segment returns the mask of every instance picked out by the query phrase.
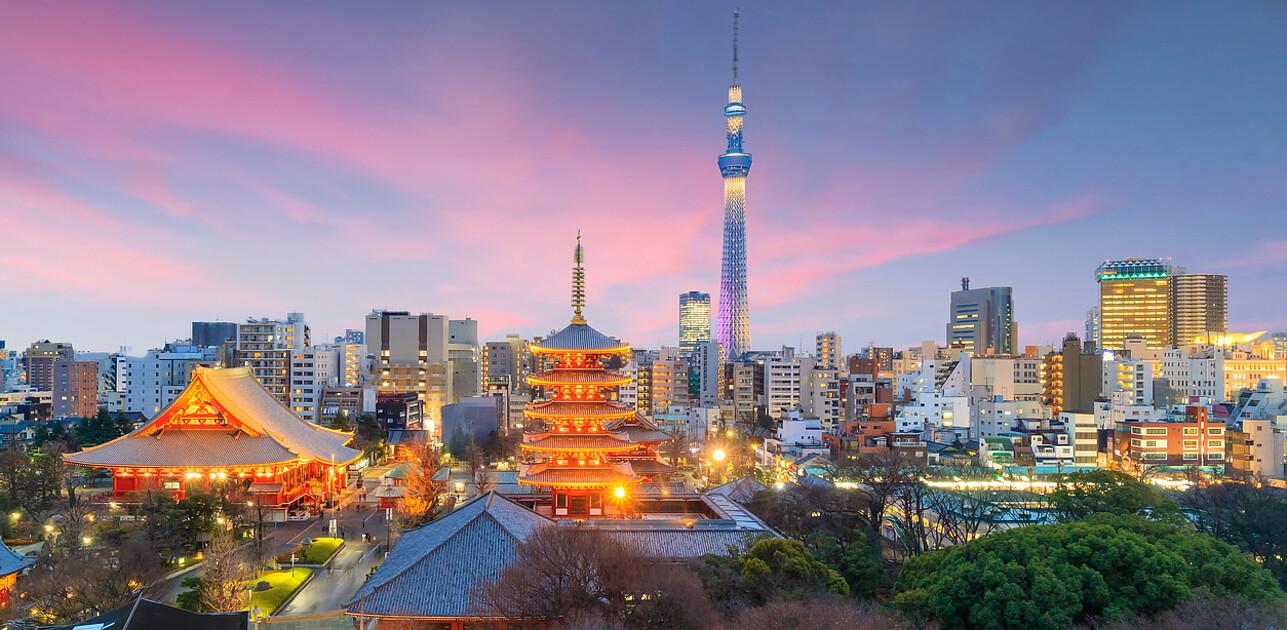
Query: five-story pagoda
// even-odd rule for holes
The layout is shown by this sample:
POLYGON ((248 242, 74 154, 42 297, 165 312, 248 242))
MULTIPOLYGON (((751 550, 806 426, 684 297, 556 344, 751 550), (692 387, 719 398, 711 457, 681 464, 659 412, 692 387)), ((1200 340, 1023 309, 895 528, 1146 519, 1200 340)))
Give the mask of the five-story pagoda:
POLYGON ((632 406, 615 401, 616 387, 629 384, 630 378, 604 368, 604 360, 629 353, 630 346, 603 334, 588 325, 582 314, 585 300, 584 256, 578 235, 573 276, 573 315, 570 325, 550 337, 532 345, 531 350, 542 364, 553 363, 553 368, 529 376, 529 384, 545 389, 547 400, 529 404, 525 411, 530 427, 543 427, 538 431, 525 433, 522 445, 528 461, 521 466, 519 483, 549 488, 551 495, 551 515, 555 517, 603 517, 620 511, 621 500, 644 478, 635 473, 632 464, 619 458, 640 447, 625 430, 611 427, 636 414, 632 406))

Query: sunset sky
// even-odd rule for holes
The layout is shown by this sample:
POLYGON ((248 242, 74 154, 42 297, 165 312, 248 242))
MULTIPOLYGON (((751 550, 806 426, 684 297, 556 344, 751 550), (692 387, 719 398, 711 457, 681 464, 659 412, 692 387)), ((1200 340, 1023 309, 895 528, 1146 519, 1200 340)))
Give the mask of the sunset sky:
MULTIPOLYGON (((678 2, 0 2, 0 338, 15 348, 46 337, 86 350, 145 349, 188 335, 190 321, 305 314, 318 340, 358 327, 373 307, 475 317, 485 338, 546 333, 568 322, 570 266, 577 229, 585 235, 590 324, 640 347, 676 344, 678 294, 693 289, 718 294, 723 190, 715 158, 723 149, 733 4, 678 2)), ((1168 257, 1192 271, 1230 275, 1230 328, 1287 330, 1287 4, 1265 2, 881 2, 741 2, 746 144, 755 161, 747 185, 749 285, 753 347, 812 346, 816 330, 840 331, 846 349, 943 339, 949 295, 967 274, 975 286, 1012 285, 1021 344, 1045 343, 1077 330, 1098 297, 1092 270, 1106 258, 1168 257)))

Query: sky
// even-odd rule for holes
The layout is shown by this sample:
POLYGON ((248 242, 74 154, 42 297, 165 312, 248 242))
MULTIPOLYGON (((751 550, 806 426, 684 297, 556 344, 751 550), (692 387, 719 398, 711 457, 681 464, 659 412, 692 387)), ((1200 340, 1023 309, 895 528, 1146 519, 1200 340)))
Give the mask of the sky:
MULTIPOLYGON (((237 321, 303 311, 318 340, 358 327, 373 308, 474 317, 484 338, 544 334, 567 324, 574 235, 581 230, 586 251, 590 324, 643 348, 677 343, 678 295, 694 289, 718 295, 723 203, 716 157, 725 148, 722 110, 731 76, 731 3, 653 2, 81 2, 0 0, 0 295, 0 336, 12 349, 46 337, 94 351, 143 351, 189 335, 190 321, 237 321)), ((817 330, 837 330, 848 352, 869 344, 903 346, 944 337, 950 292, 968 275, 974 286, 1012 286, 1021 344, 1049 343, 1083 327, 1085 312, 1098 301, 1093 269, 1108 258, 1161 257, 1194 272, 1229 274, 1232 330, 1287 330, 1287 70, 1287 4, 1265 3, 1077 1, 1065 2, 740 2, 746 149, 754 155, 746 201, 751 330, 754 348, 811 347, 817 330)))

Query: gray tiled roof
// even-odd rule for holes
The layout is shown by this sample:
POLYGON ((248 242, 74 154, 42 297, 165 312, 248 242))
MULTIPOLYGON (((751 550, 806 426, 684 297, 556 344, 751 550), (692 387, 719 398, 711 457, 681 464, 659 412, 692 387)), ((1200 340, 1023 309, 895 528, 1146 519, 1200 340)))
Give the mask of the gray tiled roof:
POLYGON ((33 563, 35 559, 23 556, 16 553, 0 542, 0 576, 6 576, 20 571, 33 563))
POLYGON ((747 503, 754 499, 755 494, 769 487, 754 477, 748 475, 711 489, 706 493, 709 495, 724 496, 740 503, 747 503))
POLYGON ((344 605, 350 613, 382 616, 457 617, 470 615, 472 589, 483 581, 495 578, 514 557, 519 543, 537 528, 554 522, 494 492, 474 498, 446 516, 421 527, 404 533, 385 561, 352 601, 344 605))
POLYGON ((83 452, 66 456, 67 461, 85 465, 120 465, 146 467, 167 466, 190 467, 212 467, 282 463, 294 460, 297 456, 271 437, 252 437, 227 431, 196 430, 188 431, 167 430, 156 436, 137 436, 120 438, 83 452))
POLYGON ((559 350, 602 350, 625 349, 627 345, 599 332, 586 324, 572 324, 546 339, 531 345, 534 350, 544 349, 559 350))
POLYGON ((682 530, 613 530, 607 531, 611 536, 632 546, 646 554, 660 559, 681 560, 693 558, 709 554, 724 555, 731 546, 740 553, 760 539, 772 536, 771 532, 763 530, 682 530))

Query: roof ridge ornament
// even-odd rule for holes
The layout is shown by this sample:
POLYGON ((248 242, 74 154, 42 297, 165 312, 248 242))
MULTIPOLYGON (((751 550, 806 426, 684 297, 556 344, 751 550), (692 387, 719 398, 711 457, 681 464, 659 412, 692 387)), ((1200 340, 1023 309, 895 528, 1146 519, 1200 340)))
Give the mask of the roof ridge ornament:
POLYGON ((577 238, 577 243, 574 254, 575 266, 573 272, 572 303, 574 314, 571 321, 572 324, 587 324, 583 316, 583 310, 585 303, 585 274, 582 264, 584 260, 584 252, 581 243, 581 233, 578 229, 577 238))

